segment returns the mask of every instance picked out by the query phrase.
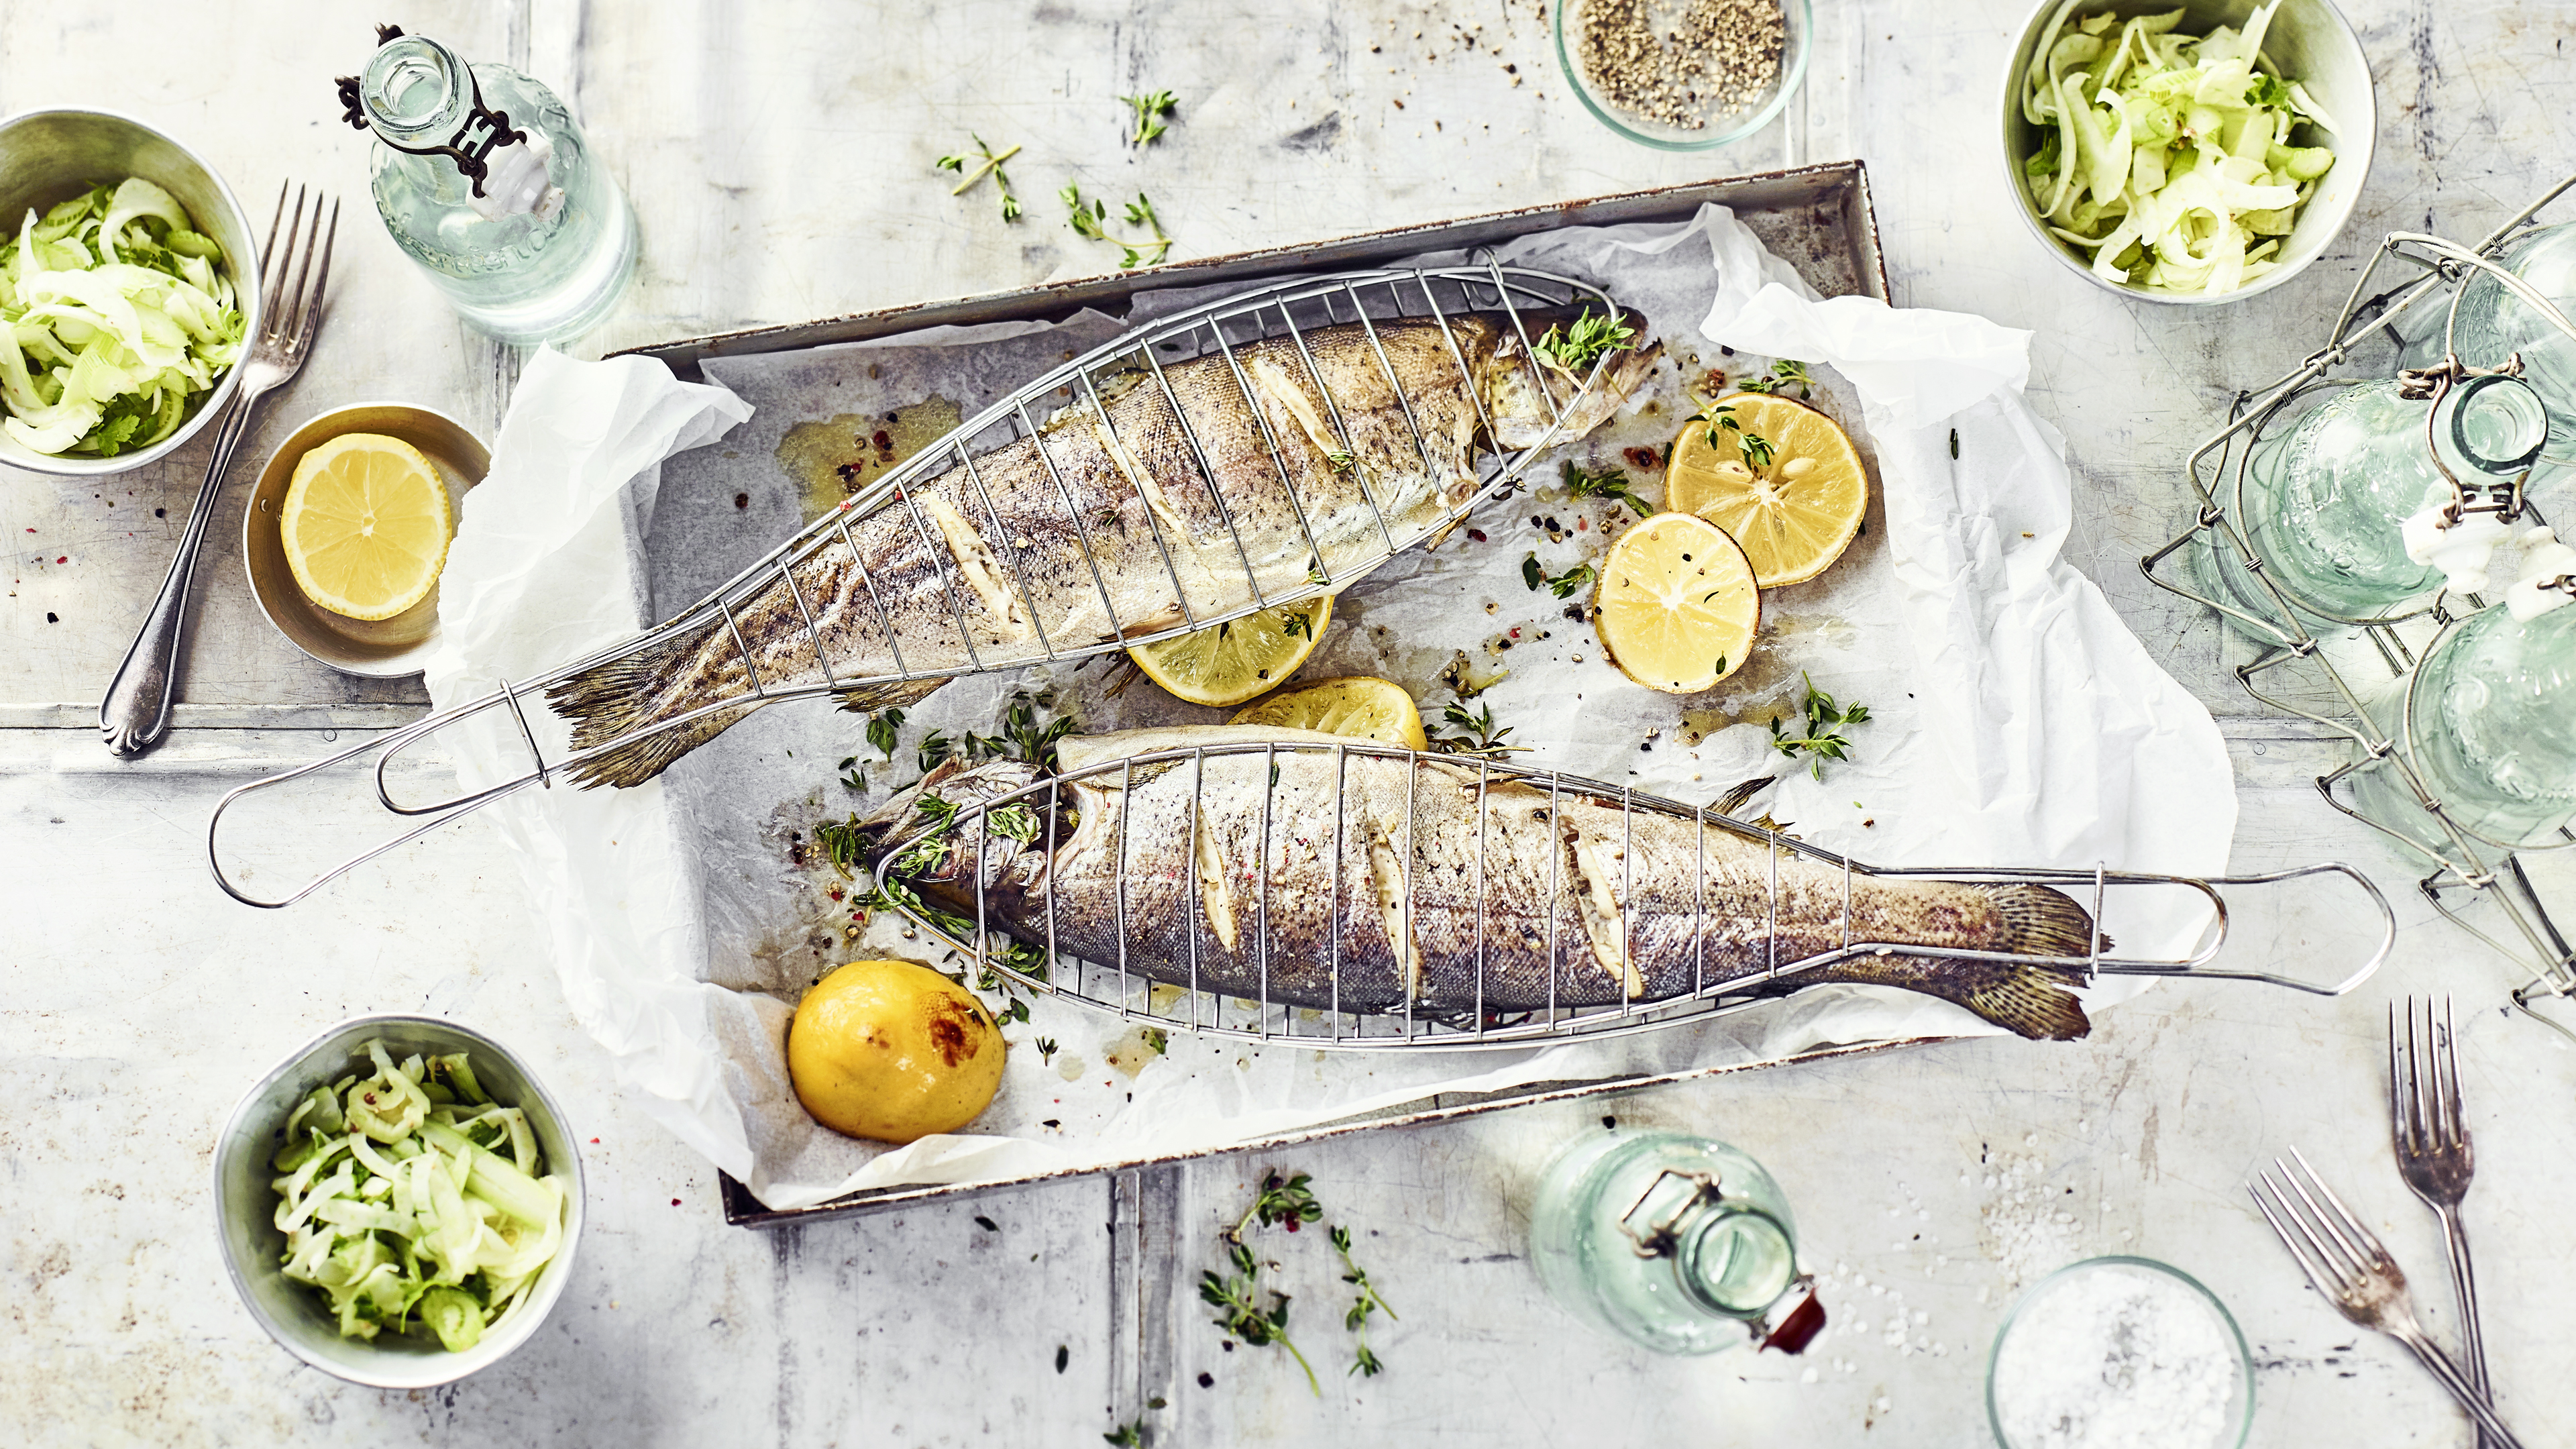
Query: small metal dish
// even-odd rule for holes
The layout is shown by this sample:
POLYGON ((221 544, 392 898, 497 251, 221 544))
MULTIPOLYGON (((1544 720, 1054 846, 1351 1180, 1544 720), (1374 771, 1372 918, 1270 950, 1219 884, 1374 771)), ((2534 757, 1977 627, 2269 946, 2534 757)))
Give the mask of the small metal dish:
POLYGON ((370 678, 397 678, 418 675, 438 634, 438 590, 407 611, 382 621, 360 621, 330 612, 309 601, 296 582, 283 549, 279 514, 298 462, 312 449, 345 433, 378 433, 412 444, 432 461, 448 491, 451 513, 460 512, 463 495, 482 479, 489 466, 488 448, 459 422, 433 409, 400 403, 373 402, 337 407, 304 423, 269 456, 246 507, 243 526, 244 562, 253 594, 266 619, 308 656, 343 673, 370 678))
MULTIPOLYGON (((223 268, 233 281, 248 337, 257 337, 260 323, 259 244, 248 217, 222 178, 199 156, 161 132, 122 114, 87 107, 26 112, 0 123, 0 239, 14 239, 24 214, 68 200, 90 187, 136 175, 163 187, 183 206, 200 229, 224 250, 223 268)), ((237 389, 238 367, 229 367, 171 435, 153 446, 102 458, 42 454, 0 433, 0 464, 48 474, 94 477, 122 473, 150 464, 182 447, 228 405, 237 389)))
POLYGON ((349 1382, 382 1388, 425 1388, 452 1382, 499 1361, 536 1332, 569 1281, 584 1219, 585 1184, 581 1158, 558 1105, 512 1052, 488 1036, 444 1020, 405 1014, 355 1017, 336 1025, 273 1068, 236 1106, 222 1130, 215 1152, 214 1188, 219 1246, 231 1279, 253 1317, 282 1347, 309 1365, 349 1382), (495 1100, 523 1109, 547 1171, 570 1179, 562 1244, 517 1312, 463 1353, 448 1353, 432 1338, 384 1335, 372 1340, 342 1337, 324 1297, 281 1271, 286 1238, 273 1224, 278 1201, 270 1163, 293 1105, 305 1094, 356 1069, 366 1040, 382 1036, 393 1056, 468 1051, 477 1078, 495 1100))
POLYGON ((1708 126, 1694 130, 1650 120, 1619 107, 1597 91, 1574 57, 1574 46, 1568 35, 1569 24, 1591 0, 1558 0, 1553 25, 1561 71, 1583 105, 1608 128, 1631 141, 1657 149, 1687 152, 1715 149, 1750 137, 1777 118, 1800 88, 1809 63, 1814 25, 1811 0, 1779 0, 1784 25, 1783 48, 1772 87, 1758 102, 1731 116, 1708 112, 1708 126))
MULTIPOLYGON (((2241 1449, 2249 1435, 2254 1413, 2254 1367, 2242 1331, 2225 1305, 2209 1288, 2182 1270, 2150 1258, 2114 1254, 2080 1261, 2056 1270, 2026 1291, 2010 1310, 1997 1333, 1988 1361, 1986 1395, 1990 1428, 2000 1449, 2023 1449, 2008 1434, 1998 1397, 1998 1371, 2016 1328, 2035 1303, 2087 1277, 2107 1273, 2169 1278, 2203 1301, 2224 1331, 2223 1338, 2234 1350, 2235 1377, 2222 1428, 2215 1439, 2205 1443, 2159 1439, 2170 1449, 2241 1449)), ((2086 1366, 2098 1372, 2099 1363, 2086 1366)))
MULTIPOLYGON (((2378 116, 2368 56, 2347 20, 2329 0, 2283 0, 2269 26, 2260 51, 2288 77, 2299 82, 2349 134, 2329 133, 2311 124, 2297 137, 2334 150, 2335 161, 2283 240, 2278 268, 2235 291, 2213 295, 2150 291, 2095 275, 2089 256, 2051 233, 2023 178, 2023 162, 2040 148, 2040 137, 2021 111, 2021 87, 2040 41, 2060 14, 2075 18, 2108 12, 2124 19, 2173 8, 2145 0, 2042 0, 2023 27, 2002 78, 2000 149, 2012 204, 2050 255, 2094 286, 2150 302, 2178 305, 2226 304, 2255 296, 2288 282, 2332 246, 2355 210, 2373 159, 2378 116)), ((2222 25, 2242 29, 2260 0, 2179 0, 2185 12, 2179 32, 2200 35, 2222 25)))

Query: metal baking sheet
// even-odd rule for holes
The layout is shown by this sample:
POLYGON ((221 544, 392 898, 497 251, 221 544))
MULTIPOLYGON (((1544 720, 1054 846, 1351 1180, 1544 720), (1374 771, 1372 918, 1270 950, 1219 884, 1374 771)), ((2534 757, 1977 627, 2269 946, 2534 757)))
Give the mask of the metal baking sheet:
MULTIPOLYGON (((1727 206, 1822 294, 1889 298, 1863 164, 1852 160, 1619 194, 1186 262, 1146 271, 862 313, 809 323, 720 334, 634 349, 626 355, 658 356, 683 377, 699 378, 699 363, 709 357, 771 353, 894 336, 932 326, 1063 319, 1087 307, 1117 315, 1136 292, 1375 266, 1427 251, 1488 245, 1560 227, 1686 221, 1706 202, 1727 206)), ((722 1182, 725 1217, 733 1225, 766 1226, 868 1212, 1057 1177, 1111 1172, 1224 1153, 1270 1150, 1358 1131, 1447 1120, 1522 1104, 1611 1093, 1744 1068, 1740 1066, 1577 1082, 1539 1083, 1495 1094, 1441 1094, 1419 1105, 1228 1147, 973 1184, 908 1186, 865 1192, 798 1210, 771 1211, 729 1175, 722 1182)), ((1879 1050, 1905 1042, 1835 1048, 1785 1059, 1802 1060, 1879 1050)))

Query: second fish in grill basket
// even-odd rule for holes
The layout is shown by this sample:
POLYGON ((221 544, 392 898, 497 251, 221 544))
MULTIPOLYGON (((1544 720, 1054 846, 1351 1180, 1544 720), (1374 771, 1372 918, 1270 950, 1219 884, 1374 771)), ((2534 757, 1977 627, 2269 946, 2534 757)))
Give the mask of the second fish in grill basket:
POLYGON ((2335 996, 2371 974, 2393 939, 2393 917, 2368 880, 2344 865, 2208 880, 2107 870, 1877 869, 1708 810, 1545 769, 1431 754, 1289 729, 1199 726, 1067 739, 1052 776, 1020 761, 944 764, 867 822, 876 834, 875 890, 937 936, 1025 985, 1168 1028, 1321 1047, 1480 1046, 1649 1029, 1828 981, 1888 985, 1944 998, 2027 1037, 2066 1040, 2090 1029, 2073 989, 2105 975, 2171 975, 2254 980, 2335 996), (2366 896, 2383 929, 2368 957, 2334 984, 2210 967, 2227 933, 2227 887, 2246 887, 2340 876, 2366 896), (2107 898, 2145 888, 2182 889, 2213 918, 2194 951, 2171 957, 2120 957, 2096 927, 2107 898))

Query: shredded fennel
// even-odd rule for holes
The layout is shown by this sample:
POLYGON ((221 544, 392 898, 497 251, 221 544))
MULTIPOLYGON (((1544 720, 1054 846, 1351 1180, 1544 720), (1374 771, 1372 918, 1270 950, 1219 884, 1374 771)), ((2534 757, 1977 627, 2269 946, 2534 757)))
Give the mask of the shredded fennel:
POLYGON ((174 197, 138 176, 55 205, 40 217, 30 208, 0 262, 0 325, 8 334, 0 350, 0 430, 35 452, 109 457, 168 438, 240 354, 245 326, 220 247, 194 226, 174 197))
POLYGON ((290 1113, 275 1157, 276 1225, 286 1235, 285 1274, 324 1293, 344 1336, 371 1339, 383 1331, 433 1333, 448 1351, 464 1351, 523 1306, 534 1280, 562 1245, 565 1187, 561 1177, 544 1175, 538 1146, 521 1108, 497 1106, 481 1088, 464 1053, 394 1061, 381 1038, 363 1047, 374 1074, 346 1076, 307 1095, 290 1113))
POLYGON ((2242 32, 2221 26, 2202 38, 2175 33, 2184 10, 2120 21, 2114 14, 2089 15, 2068 28, 2064 10, 2044 35, 2025 78, 2021 107, 2028 122, 2047 128, 2040 148, 2024 162, 2025 185, 2054 235, 2091 253, 2096 276, 2149 290, 2198 294, 2230 293, 2278 267, 2281 242, 2335 159, 2331 148, 2291 145, 2293 133, 2304 122, 2333 134, 2338 128, 2299 84, 2285 79, 2259 53, 2278 0, 2256 8, 2242 32))

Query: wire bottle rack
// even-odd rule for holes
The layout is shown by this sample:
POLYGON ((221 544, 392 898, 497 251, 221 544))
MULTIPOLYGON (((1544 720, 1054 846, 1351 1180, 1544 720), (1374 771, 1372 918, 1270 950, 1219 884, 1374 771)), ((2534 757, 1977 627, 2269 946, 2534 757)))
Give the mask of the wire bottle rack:
POLYGON ((1618 317, 1618 304, 1593 282, 1487 259, 1457 265, 1368 270, 1288 278, 1159 317, 1042 374, 892 469, 668 622, 533 679, 517 680, 331 757, 239 787, 222 798, 208 824, 208 860, 218 885, 236 901, 268 909, 291 905, 350 870, 449 821, 533 785, 546 786, 632 744, 713 718, 794 699, 834 696, 1087 657, 1153 642, 1336 592, 1400 551, 1440 540, 1478 505, 1514 487, 1534 460, 1568 438, 1567 422, 1615 361, 1605 353, 1573 387, 1530 360, 1521 363, 1548 420, 1540 437, 1515 451, 1496 443, 1478 460, 1461 456, 1461 441, 1425 431, 1421 403, 1388 349, 1393 324, 1436 328, 1447 365, 1435 385, 1462 387, 1488 442, 1498 437, 1458 325, 1469 314, 1499 315, 1526 359, 1543 334, 1527 313, 1588 305, 1618 317), (1045 439, 1039 411, 1070 399, 1130 459, 1106 399, 1128 385, 1159 390, 1179 425, 1179 441, 1233 543, 1242 586, 1217 608, 1193 603, 1165 526, 1144 514, 1172 586, 1168 628, 1121 615, 1071 491, 1045 439), (1403 422, 1400 442, 1435 482, 1454 460, 1476 470, 1410 510, 1377 495, 1362 468, 1354 471, 1365 509, 1357 538, 1323 539, 1288 477, 1274 423, 1246 366, 1249 352, 1291 355, 1325 402, 1325 426, 1346 457, 1357 448, 1349 407, 1315 362, 1309 343, 1322 328, 1358 326, 1403 422), (1105 626, 1081 638, 1049 637, 1018 548, 992 547, 1005 562, 984 581, 1034 625, 1025 639, 999 639, 969 622, 971 585, 949 521, 925 517, 926 486, 951 473, 963 477, 970 531, 979 512, 1003 540, 1011 536, 987 479, 997 452, 1030 442, 1048 494, 1074 532, 1105 626), (252 894, 226 868, 219 834, 225 814, 246 799, 371 756, 377 804, 394 816, 425 821, 333 865, 281 898, 252 894), (741 687, 639 728, 575 748, 545 699, 550 688, 585 671, 720 628, 735 648, 741 687), (1200 430, 1173 390, 1170 368, 1193 359, 1220 359, 1243 397, 1304 546, 1286 577, 1254 562, 1200 430), (499 729, 525 747, 527 768, 482 788, 431 801, 397 800, 386 770, 407 753, 467 724, 499 729), (884 518, 921 545, 937 571, 929 586, 954 630, 953 637, 911 631, 909 654, 854 531, 884 518), (788 670, 745 635, 742 618, 763 599, 775 607, 782 594, 794 607, 788 670), (799 565, 837 555, 864 587, 850 600, 819 599, 797 581, 799 565), (852 665, 854 642, 882 642, 883 659, 852 665))
MULTIPOLYGON (((2576 1030, 2543 1011, 2576 1009, 2576 957, 2520 856, 2576 844, 2576 833, 2560 828, 2556 840, 2509 842, 2482 836, 2441 803, 2414 764, 2408 720, 2419 666, 2444 637, 2489 604, 2479 595, 2444 592, 2375 616, 2347 617, 2286 591, 2249 538, 2243 484, 2257 442, 2305 411, 2299 404, 2373 379, 2339 372, 2376 336, 2402 346, 2400 327, 2412 309, 2439 305, 2438 293, 2452 289, 2442 324, 2445 365, 2406 379, 2410 396, 2433 395, 2470 373, 2451 350, 2464 276, 2488 275, 2573 339, 2576 329, 2553 305, 2495 260, 2544 208, 2576 185, 2575 175, 2559 182, 2472 247, 2422 232, 2390 231, 2357 277, 2324 345, 2260 392, 2239 392, 2225 424, 2190 453, 2185 470, 2199 506, 2190 523, 2140 563, 2143 574, 2158 587, 2211 608, 2254 643, 2259 653, 2233 672, 2254 699, 2351 741, 2357 757, 2315 781, 2330 806, 2395 841, 2431 867, 2418 888, 2442 916, 2506 957, 2523 975, 2509 999, 2532 1018, 2576 1039, 2576 1030), (2415 267, 2413 275, 2375 294, 2371 287, 2391 263, 2415 267), (2356 792, 2374 776, 2394 788, 2356 792)), ((2465 487, 2456 478, 2452 519, 2478 512, 2542 522, 2517 479, 2508 489, 2465 487)), ((2497 370, 2519 372, 2519 356, 2497 370)))
POLYGON ((1364 742, 1270 739, 1139 747, 1005 789, 959 780, 935 815, 899 801, 871 874, 875 891, 936 940, 1031 991, 1060 997, 1161 1029, 1318 1049, 1487 1048, 1636 1033, 1740 1010, 1860 957, 2058 967, 2086 986, 2117 975, 2243 980, 2338 997, 2372 975, 2395 941, 2394 913, 2369 879, 2341 863, 2213 879, 2102 869, 1873 866, 1719 812, 1552 769, 1364 742), (1924 881, 2051 886, 2090 910, 2089 950, 2056 955, 1872 938, 1856 886, 1924 881), (2230 892, 2337 884, 2359 890, 2378 938, 2332 982, 2213 965, 2230 936, 2230 892), (2167 955, 2117 955, 2099 924, 2114 903, 2181 920, 2175 906, 2206 906, 2206 924, 2190 949, 2167 955), (1549 848, 1543 873, 1510 847, 1512 813, 1544 813, 1549 848), (956 910, 922 901, 923 883, 963 877, 956 910), (1139 786, 1182 779, 1187 792, 1166 783, 1156 808, 1137 802, 1139 786), (1598 849, 1558 848, 1556 831, 1587 835, 1598 849), (1672 886, 1683 849, 1691 853, 1686 893, 1672 886), (1093 831, 1086 851, 1067 832, 1093 831))

